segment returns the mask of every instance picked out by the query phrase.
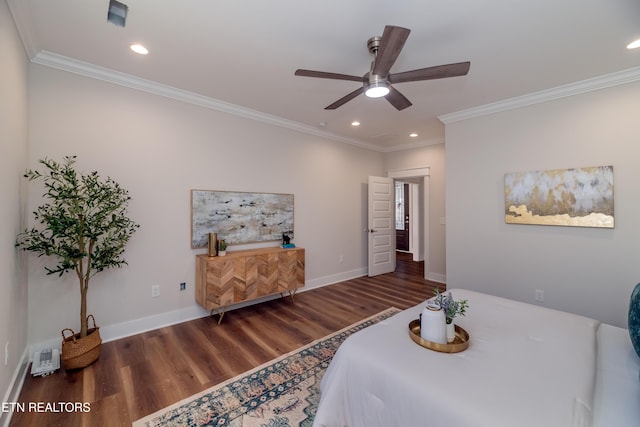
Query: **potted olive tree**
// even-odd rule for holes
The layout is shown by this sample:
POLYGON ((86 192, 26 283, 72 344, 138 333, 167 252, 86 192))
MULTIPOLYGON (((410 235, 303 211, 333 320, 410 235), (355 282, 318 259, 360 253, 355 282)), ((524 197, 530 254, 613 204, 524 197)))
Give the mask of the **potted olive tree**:
POLYGON ((130 198, 127 191, 109 177, 103 180, 95 171, 89 174, 79 174, 74 167, 76 156, 66 156, 61 163, 46 158, 39 161, 45 171, 27 170, 24 176, 31 181, 42 181, 45 188, 43 196, 46 202, 33 212, 36 225, 18 235, 16 246, 23 250, 57 258, 57 264, 53 268, 45 267, 47 274, 56 274, 60 276, 68 272, 75 272, 78 279, 80 292, 80 332, 75 335, 71 329, 63 330, 62 360, 67 369, 81 368, 93 363, 98 357, 101 342, 98 329, 93 318, 93 328, 89 327, 89 318, 87 314, 87 295, 90 279, 96 274, 108 268, 121 267, 127 263, 122 256, 127 243, 139 225, 127 217, 126 209, 130 198), (71 336, 65 336, 65 330, 71 330, 71 336))

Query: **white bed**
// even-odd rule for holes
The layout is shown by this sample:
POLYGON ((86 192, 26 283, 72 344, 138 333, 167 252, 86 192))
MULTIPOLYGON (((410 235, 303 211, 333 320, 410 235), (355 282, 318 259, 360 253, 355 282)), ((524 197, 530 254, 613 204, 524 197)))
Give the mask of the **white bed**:
POLYGON ((408 323, 419 316, 423 304, 404 311, 347 339, 338 350, 321 383, 321 399, 313 427, 451 427, 516 426, 555 427, 584 426, 609 427, 640 426, 640 360, 633 350, 627 331, 584 317, 470 291, 458 289, 451 291, 455 299, 468 299, 469 307, 466 317, 456 318, 456 322, 470 334, 470 348, 460 353, 440 353, 419 346, 408 336, 408 323))

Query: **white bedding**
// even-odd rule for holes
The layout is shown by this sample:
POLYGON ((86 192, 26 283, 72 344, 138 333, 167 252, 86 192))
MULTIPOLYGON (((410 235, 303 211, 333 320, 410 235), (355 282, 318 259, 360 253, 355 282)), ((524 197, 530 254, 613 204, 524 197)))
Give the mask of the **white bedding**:
POLYGON ((640 361, 631 344, 628 330, 601 323, 598 332, 598 354, 593 427, 640 427, 640 361))
POLYGON ((592 319, 465 290, 451 290, 454 299, 468 299, 469 305, 466 317, 457 318, 455 322, 470 333, 470 345, 466 351, 453 354, 439 353, 419 346, 408 337, 408 325, 411 320, 417 319, 423 304, 404 311, 347 339, 338 350, 321 383, 322 396, 313 427, 482 427, 513 426, 552 427, 587 426, 592 425, 596 364, 596 334, 599 322, 592 319))

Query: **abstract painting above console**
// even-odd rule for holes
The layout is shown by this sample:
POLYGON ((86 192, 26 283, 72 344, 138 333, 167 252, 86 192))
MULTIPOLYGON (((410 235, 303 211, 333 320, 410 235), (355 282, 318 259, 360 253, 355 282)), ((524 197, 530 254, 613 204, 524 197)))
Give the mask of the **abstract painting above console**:
POLYGON ((294 194, 258 193, 221 191, 191 190, 192 215, 191 238, 191 248, 207 248, 208 233, 215 232, 229 244, 237 244, 281 240, 283 233, 292 234, 294 229, 294 194))
POLYGON ((505 202, 505 222, 513 224, 527 224, 611 228, 614 228, 614 199, 613 166, 601 166, 570 169, 512 173, 505 174, 504 180, 505 202))

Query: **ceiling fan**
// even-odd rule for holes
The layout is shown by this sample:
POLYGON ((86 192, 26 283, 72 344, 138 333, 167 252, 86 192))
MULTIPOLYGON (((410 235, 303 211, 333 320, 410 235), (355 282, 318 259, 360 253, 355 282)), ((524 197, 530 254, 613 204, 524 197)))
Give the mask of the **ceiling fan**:
POLYGON ((408 37, 410 30, 405 28, 394 26, 385 26, 383 35, 370 38, 367 42, 368 51, 374 56, 370 71, 361 77, 336 73, 299 69, 295 71, 295 75, 301 76, 361 82, 363 86, 339 99, 325 108, 327 110, 334 110, 363 93, 371 98, 384 97, 399 111, 413 105, 406 97, 391 85, 398 83, 409 82, 444 78, 467 75, 471 62, 464 62, 435 66, 391 74, 389 72, 399 55, 408 37))

